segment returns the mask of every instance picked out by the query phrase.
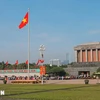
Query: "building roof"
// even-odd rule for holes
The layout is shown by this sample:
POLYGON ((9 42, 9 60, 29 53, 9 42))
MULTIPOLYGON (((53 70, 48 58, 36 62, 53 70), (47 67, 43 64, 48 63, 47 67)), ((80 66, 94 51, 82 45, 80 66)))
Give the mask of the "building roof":
POLYGON ((97 49, 95 48, 100 49, 100 42, 89 42, 91 43, 86 43, 78 45, 74 47, 74 50, 80 50, 93 49, 97 49))
POLYGON ((82 44, 80 45, 98 45, 99 44, 100 46, 100 42, 91 42, 82 44))

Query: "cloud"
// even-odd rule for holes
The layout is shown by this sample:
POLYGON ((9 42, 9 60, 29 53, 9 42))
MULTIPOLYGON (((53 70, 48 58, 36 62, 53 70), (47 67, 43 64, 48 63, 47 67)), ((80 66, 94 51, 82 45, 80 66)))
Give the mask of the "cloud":
POLYGON ((53 42, 54 43, 62 41, 61 40, 61 38, 59 37, 52 37, 48 39, 49 42, 53 42))
POLYGON ((46 33, 39 33, 41 34, 37 34, 36 37, 37 38, 41 39, 42 41, 42 39, 48 42, 54 43, 59 42, 63 39, 62 38, 58 36, 54 36, 49 33, 50 34, 46 33))
POLYGON ((39 38, 48 38, 48 34, 46 33, 39 33, 41 34, 37 34, 36 37, 39 38))
POLYGON ((100 32, 100 30, 92 30, 87 33, 91 34, 99 34, 100 32))

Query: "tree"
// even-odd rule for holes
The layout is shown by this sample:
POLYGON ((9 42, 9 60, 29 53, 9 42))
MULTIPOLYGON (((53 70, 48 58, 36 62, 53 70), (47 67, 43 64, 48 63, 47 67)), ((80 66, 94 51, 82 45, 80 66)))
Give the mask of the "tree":
POLYGON ((2 62, 2 67, 3 71, 5 69, 5 65, 3 60, 2 62))
POLYGON ((67 68, 67 65, 62 65, 59 67, 66 68, 67 68))
POLYGON ((100 66, 97 70, 97 72, 100 72, 100 66))
POLYGON ((66 75, 66 73, 64 69, 60 67, 52 67, 49 71, 48 73, 51 73, 55 75, 64 76, 66 75))

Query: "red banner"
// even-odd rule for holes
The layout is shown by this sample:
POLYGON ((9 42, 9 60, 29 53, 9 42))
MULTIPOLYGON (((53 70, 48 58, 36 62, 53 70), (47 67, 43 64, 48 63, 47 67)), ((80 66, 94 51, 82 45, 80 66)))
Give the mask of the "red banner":
POLYGON ((44 66, 40 66, 40 75, 45 75, 46 71, 46 67, 44 66))

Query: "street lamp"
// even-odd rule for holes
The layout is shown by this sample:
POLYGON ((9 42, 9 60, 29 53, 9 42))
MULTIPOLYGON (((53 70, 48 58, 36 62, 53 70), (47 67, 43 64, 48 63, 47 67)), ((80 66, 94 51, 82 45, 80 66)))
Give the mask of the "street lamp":
MULTIPOLYGON (((40 50, 40 59, 41 57, 43 61, 44 56, 43 52, 45 51, 45 46, 44 45, 40 45, 39 52, 40 50)), ((43 73, 42 75, 42 85, 43 83, 43 73)), ((42 62, 42 66, 43 68, 43 64, 42 62)))
POLYGON ((39 52, 40 50, 40 57, 44 58, 42 57, 44 57, 43 53, 45 50, 45 46, 44 45, 40 45, 39 52))

